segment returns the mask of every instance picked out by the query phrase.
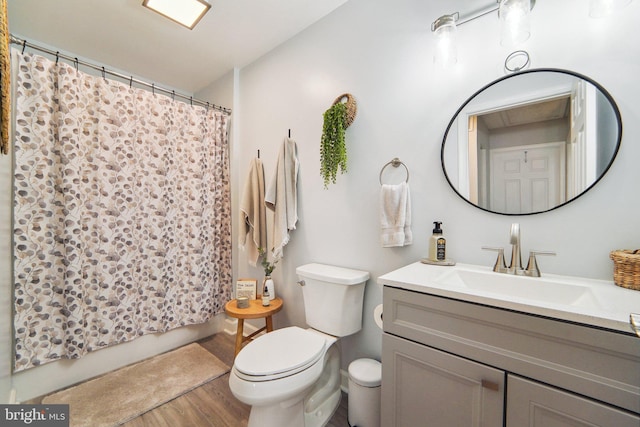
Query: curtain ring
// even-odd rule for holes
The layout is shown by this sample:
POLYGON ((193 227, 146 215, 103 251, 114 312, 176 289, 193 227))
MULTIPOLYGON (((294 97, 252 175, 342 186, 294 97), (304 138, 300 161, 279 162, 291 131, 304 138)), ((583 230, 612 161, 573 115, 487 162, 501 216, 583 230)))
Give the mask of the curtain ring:
POLYGON ((59 51, 57 51, 56 54, 56 65, 58 65, 59 59, 59 51))
POLYGON ((106 67, 102 66, 102 72, 101 72, 103 80, 104 79, 106 79, 105 74, 105 68, 106 67))
POLYGON ((130 76, 130 88, 132 88, 133 78, 134 77, 130 76))
POLYGON ((172 100, 175 101, 175 90, 172 90, 172 100))
POLYGON ((191 96, 190 99, 190 105, 193 106, 193 96, 191 96))
POLYGON ((27 39, 23 40, 22 52, 20 53, 24 54, 27 42, 26 40, 27 39))
POLYGON ((207 100, 206 106, 206 110, 208 113, 209 109, 209 103, 207 100))
POLYGON ((76 58, 78 57, 74 58, 74 65, 77 72, 78 70, 78 58, 76 58))
POLYGON ((152 94, 155 95, 155 83, 152 83, 152 94))

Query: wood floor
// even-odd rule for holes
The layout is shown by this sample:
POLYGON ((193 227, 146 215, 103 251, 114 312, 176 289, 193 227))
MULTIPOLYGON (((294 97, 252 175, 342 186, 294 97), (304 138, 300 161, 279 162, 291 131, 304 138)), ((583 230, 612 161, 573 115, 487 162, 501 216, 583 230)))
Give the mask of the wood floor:
MULTIPOLYGON (((124 424, 125 427, 243 427, 247 425, 250 407, 235 399, 228 387, 229 373, 218 378, 124 424)), ((221 333, 199 341, 201 345, 229 366, 233 365, 235 337, 225 333, 221 333)), ((327 427, 348 427, 347 402, 347 397, 344 393, 338 409, 329 423, 327 427)))

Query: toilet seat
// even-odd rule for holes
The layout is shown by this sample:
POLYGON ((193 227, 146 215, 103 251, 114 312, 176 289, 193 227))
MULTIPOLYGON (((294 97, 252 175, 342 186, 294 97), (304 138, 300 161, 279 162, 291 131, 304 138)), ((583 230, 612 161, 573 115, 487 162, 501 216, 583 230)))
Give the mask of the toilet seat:
POLYGON ((238 377, 248 381, 256 382, 273 380, 295 374, 304 370, 318 362, 324 354, 327 344, 326 339, 322 336, 294 326, 276 330, 262 336, 248 344, 236 357, 234 364, 234 371, 238 377))

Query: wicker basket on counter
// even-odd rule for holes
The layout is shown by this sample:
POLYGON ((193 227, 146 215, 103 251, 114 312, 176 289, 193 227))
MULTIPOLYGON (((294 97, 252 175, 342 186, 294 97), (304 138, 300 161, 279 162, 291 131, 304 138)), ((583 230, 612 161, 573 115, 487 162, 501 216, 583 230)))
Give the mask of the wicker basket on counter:
POLYGON ((619 286, 622 287, 635 290, 640 290, 640 249, 634 250, 615 250, 610 253, 610 257, 614 263, 614 283, 619 286))

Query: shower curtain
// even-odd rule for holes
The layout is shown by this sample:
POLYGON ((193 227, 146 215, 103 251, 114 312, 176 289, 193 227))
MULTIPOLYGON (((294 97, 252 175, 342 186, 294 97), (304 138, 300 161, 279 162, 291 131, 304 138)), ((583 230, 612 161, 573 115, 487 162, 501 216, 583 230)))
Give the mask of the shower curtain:
POLYGON ((231 296, 231 231, 227 113, 178 102, 166 97, 101 77, 88 75, 67 64, 53 62, 41 56, 13 51, 17 63, 16 92, 14 200, 15 372, 62 358, 79 358, 86 353, 149 333, 162 332, 181 326, 206 322, 222 310, 231 296))

